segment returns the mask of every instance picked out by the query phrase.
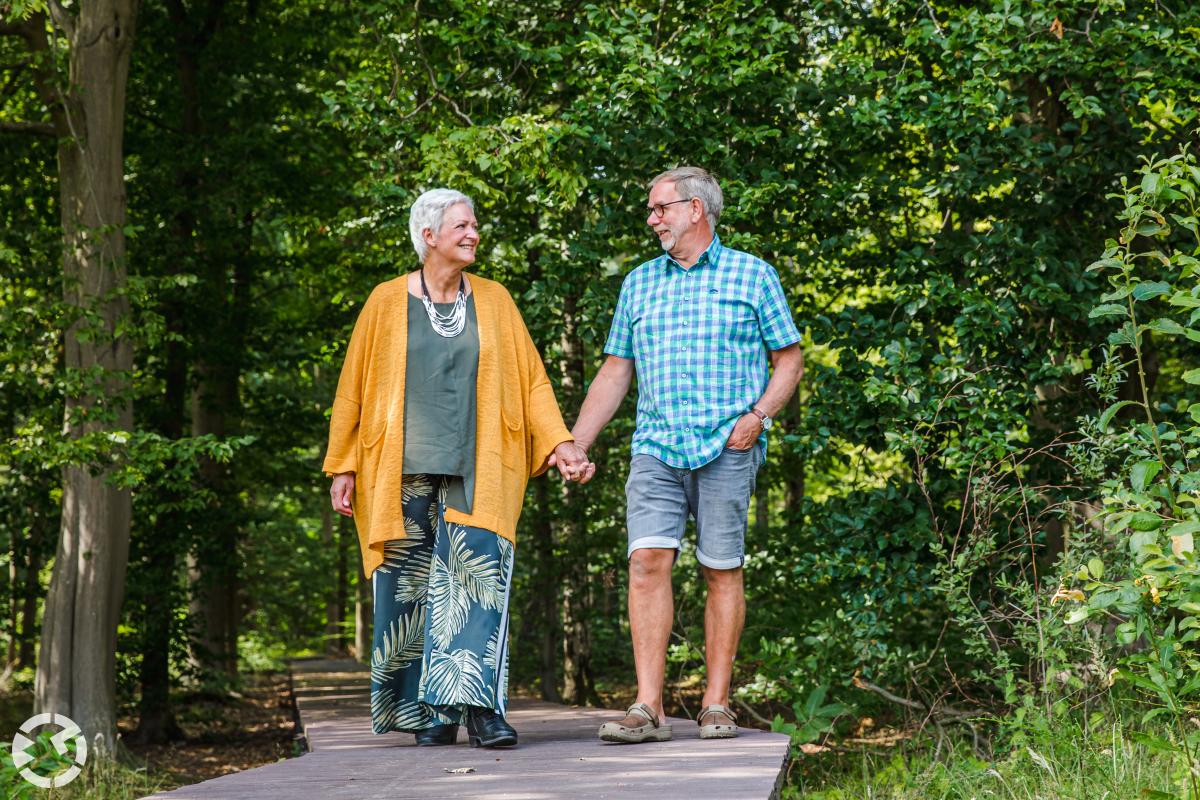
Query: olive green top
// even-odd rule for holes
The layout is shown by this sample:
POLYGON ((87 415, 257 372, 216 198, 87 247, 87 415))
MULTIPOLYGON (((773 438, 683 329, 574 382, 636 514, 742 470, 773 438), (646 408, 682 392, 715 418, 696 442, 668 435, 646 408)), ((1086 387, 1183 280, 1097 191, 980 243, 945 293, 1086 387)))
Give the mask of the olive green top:
MULTIPOLYGON (((447 489, 446 505, 468 514, 472 511, 476 441, 476 388, 479 352, 478 326, 473 293, 466 298, 466 326, 456 337, 443 337, 434 330, 421 299, 409 294, 408 300, 407 351, 404 400, 405 404, 403 474, 427 473, 451 476, 447 489)), ((453 303, 434 303, 441 314, 448 314, 453 307, 453 303)))

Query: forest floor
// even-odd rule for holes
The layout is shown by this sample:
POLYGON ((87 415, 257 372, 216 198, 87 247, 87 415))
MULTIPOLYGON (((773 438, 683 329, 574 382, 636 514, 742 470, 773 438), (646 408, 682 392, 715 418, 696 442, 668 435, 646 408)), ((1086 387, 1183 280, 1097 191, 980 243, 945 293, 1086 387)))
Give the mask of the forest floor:
MULTIPOLYGON (((162 745, 128 745, 137 762, 144 762, 150 775, 165 781, 172 788, 271 763, 300 754, 286 672, 249 674, 244 676, 241 691, 224 701, 200 697, 181 697, 176 700, 177 720, 186 737, 183 741, 162 745)), ((136 717, 120 720, 119 727, 125 739, 136 726, 136 717)))
MULTIPOLYGON (((145 770, 146 778, 161 791, 268 764, 300 754, 299 744, 295 739, 295 728, 287 672, 243 674, 241 690, 225 700, 181 694, 172 696, 177 721, 185 736, 184 740, 162 745, 142 745, 130 743, 129 738, 137 723, 136 712, 120 718, 118 726, 133 766, 145 770)), ((33 695, 25 689, 0 694, 0 738, 8 738, 31 713, 33 695)))

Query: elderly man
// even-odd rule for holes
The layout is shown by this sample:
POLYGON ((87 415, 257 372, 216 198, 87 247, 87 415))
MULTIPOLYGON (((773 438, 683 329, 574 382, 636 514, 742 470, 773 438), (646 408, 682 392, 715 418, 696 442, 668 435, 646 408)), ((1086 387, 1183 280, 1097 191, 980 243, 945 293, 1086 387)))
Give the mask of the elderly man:
POLYGON ((699 719, 701 738, 726 738, 738 735, 728 698, 733 664, 745 617, 743 582, 744 542, 750 500, 773 418, 793 394, 803 369, 799 337, 775 269, 759 258, 723 246, 714 231, 724 202, 717 181, 701 168, 685 167, 661 173, 650 183, 646 222, 659 238, 664 254, 638 266, 624 280, 605 350, 607 357, 590 388, 573 431, 576 443, 587 449, 616 412, 637 370, 639 396, 630 470, 626 490, 630 578, 628 604, 638 684, 638 697, 623 720, 603 724, 600 739, 628 743, 670 740, 672 728, 662 722, 665 657, 673 616, 671 572, 690 515, 696 520, 696 553, 708 585, 705 619, 707 685, 699 719), (774 369, 768 380, 768 353, 774 369))

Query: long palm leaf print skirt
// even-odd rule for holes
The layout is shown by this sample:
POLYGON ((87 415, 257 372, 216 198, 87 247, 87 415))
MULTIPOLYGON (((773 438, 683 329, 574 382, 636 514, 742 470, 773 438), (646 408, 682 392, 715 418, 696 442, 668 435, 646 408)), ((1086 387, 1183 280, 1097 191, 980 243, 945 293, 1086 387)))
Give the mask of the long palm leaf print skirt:
POLYGON ((508 605, 514 554, 512 543, 488 530, 446 522, 443 515, 446 483, 444 477, 419 474, 403 477, 402 504, 407 538, 386 542, 383 563, 373 572, 374 626, 371 671, 371 712, 373 732, 380 734, 392 731, 415 732, 440 724, 463 722, 465 706, 481 706, 505 713, 507 695, 508 605))

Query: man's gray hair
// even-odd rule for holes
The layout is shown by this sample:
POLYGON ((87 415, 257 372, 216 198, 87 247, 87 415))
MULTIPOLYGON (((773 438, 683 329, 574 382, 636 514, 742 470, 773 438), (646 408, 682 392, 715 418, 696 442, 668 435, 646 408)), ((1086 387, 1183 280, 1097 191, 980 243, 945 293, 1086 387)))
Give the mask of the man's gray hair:
POLYGON ((444 188, 435 188, 427 191, 420 195, 411 207, 409 225, 411 239, 419 260, 423 264, 428 254, 428 246, 423 237, 424 230, 428 229, 436 236, 441 230, 446 210, 455 204, 464 203, 474 212, 473 201, 466 195, 455 190, 444 188))
POLYGON ((723 194, 715 178, 703 168, 685 166, 666 171, 656 176, 650 183, 648 189, 652 189, 661 182, 670 182, 674 184, 680 198, 689 200, 694 197, 700 199, 710 226, 715 230, 718 220, 723 209, 723 194))

